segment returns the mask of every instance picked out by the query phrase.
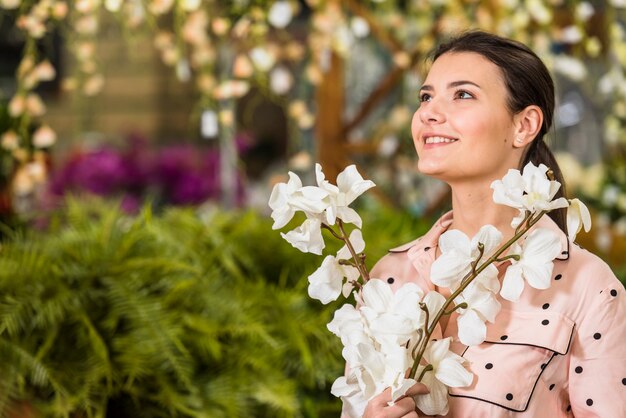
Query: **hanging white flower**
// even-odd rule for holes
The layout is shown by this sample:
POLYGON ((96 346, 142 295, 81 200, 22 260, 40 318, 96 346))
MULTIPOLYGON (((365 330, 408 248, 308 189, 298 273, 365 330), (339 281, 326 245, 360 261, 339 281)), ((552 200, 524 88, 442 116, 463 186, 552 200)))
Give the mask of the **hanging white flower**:
POLYGON ((309 186, 303 187, 300 179, 294 172, 289 172, 289 181, 286 183, 279 183, 275 185, 270 196, 269 205, 272 210, 271 216, 274 221, 272 229, 279 229, 285 226, 292 218, 297 210, 302 210, 309 216, 313 214, 318 214, 324 211, 328 205, 325 200, 329 194, 325 191, 315 186, 309 186))
POLYGON ((362 293, 363 305, 360 310, 369 326, 370 332, 375 341, 382 345, 384 349, 391 346, 405 345, 411 338, 415 336, 423 321, 423 313, 419 307, 419 303, 425 294, 415 283, 408 283, 404 285, 394 293, 390 285, 380 279, 372 279, 363 286, 362 293))
POLYGON ((310 218, 305 220, 301 226, 293 230, 286 233, 281 233, 281 236, 293 246, 303 252, 308 252, 319 255, 322 255, 322 251, 325 246, 325 243, 321 231, 321 220, 317 218, 310 218))
MULTIPOLYGON (((370 338, 366 329, 362 314, 353 305, 345 304, 334 313, 333 320, 327 324, 328 330, 340 338, 344 347, 355 346, 361 343, 366 343, 370 342, 370 338)), ((356 363, 350 361, 344 352, 344 357, 350 366, 356 363)))
MULTIPOLYGON (((462 387, 469 386, 473 380, 473 374, 463 367, 463 363, 467 360, 448 350, 452 339, 449 337, 441 340, 429 342, 424 354, 424 359, 434 367, 432 371, 426 372, 422 381, 428 388, 430 393, 415 397, 416 407, 426 415, 446 415, 448 412, 448 387, 462 387)), ((419 374, 424 367, 420 365, 419 374)))
POLYGON ((417 382, 413 379, 408 379, 404 377, 407 369, 411 367, 411 358, 407 349, 400 346, 390 346, 384 351, 378 351, 373 345, 365 344, 358 344, 356 348, 360 366, 355 368, 355 373, 364 398, 368 400, 381 393, 387 388, 391 388, 391 398, 393 402, 406 393, 406 391, 417 382))
POLYGON ((355 165, 351 165, 345 168, 337 177, 337 186, 333 185, 326 180, 320 164, 316 164, 316 177, 318 186, 322 189, 327 192, 330 199, 330 204, 326 210, 326 220, 329 225, 334 225, 337 217, 346 223, 354 223, 359 229, 362 225, 362 221, 359 215, 349 206, 356 198, 369 189, 376 185, 370 180, 364 180, 357 170, 355 165))
MULTIPOLYGON (((457 305, 463 303, 467 303, 467 308, 458 310, 459 316, 457 320, 459 340, 465 345, 472 346, 481 344, 486 339, 486 321, 494 323, 495 319, 501 308, 500 304, 496 298, 494 291, 482 285, 483 282, 473 281, 454 301, 457 305)), ((497 284, 497 270, 492 276, 497 284)))
POLYGON ((503 179, 492 182, 491 187, 494 190, 493 197, 494 202, 500 204, 512 207, 520 211, 520 215, 513 219, 511 225, 514 229, 522 222, 527 211, 534 213, 545 210, 552 210, 567 207, 569 202, 564 198, 553 199, 561 185, 557 180, 549 180, 547 176, 548 167, 543 164, 536 166, 530 161, 524 168, 522 174, 518 170, 510 169, 503 179))
POLYGON ((503 298, 512 301, 518 301, 524 287, 524 281, 527 281, 530 286, 537 289, 546 289, 550 287, 552 270, 553 270, 553 261, 560 252, 560 238, 553 232, 544 228, 538 228, 527 237, 522 247, 515 243, 511 248, 510 254, 519 254, 520 258, 519 261, 512 260, 512 265, 507 268, 500 293, 503 298))
POLYGON ((348 414, 349 417, 355 418, 363 416, 368 401, 364 396, 359 385, 359 381, 356 371, 352 371, 346 376, 342 376, 336 379, 331 388, 331 394, 342 399, 343 407, 343 411, 348 414))
MULTIPOLYGON (((458 230, 450 230, 443 233, 439 239, 439 247, 441 254, 433 263, 431 267, 431 280, 435 285, 443 287, 457 288, 462 278, 471 271, 471 263, 479 256, 479 243, 484 244, 484 256, 488 256, 500 243, 502 239, 502 235, 493 225, 485 225, 479 231, 471 240, 462 232, 458 230)), ((489 265, 481 274, 491 274, 490 270, 496 269, 494 265, 489 265)))
POLYGON ((575 198, 570 201, 570 205, 567 212, 567 223, 568 237, 573 241, 583 227, 586 233, 591 229, 591 218, 589 210, 583 202, 576 198, 575 198))
MULTIPOLYGON (((360 274, 357 268, 349 265, 341 264, 340 261, 350 259, 351 255, 346 244, 338 253, 336 257, 330 255, 325 258, 321 266, 312 274, 308 278, 309 284, 308 293, 311 298, 319 300, 324 304, 336 300, 341 293, 344 278, 346 278, 348 283, 357 280, 360 274)), ((356 229, 352 231, 349 239, 353 248, 357 254, 363 252, 365 246, 360 229, 356 229)))

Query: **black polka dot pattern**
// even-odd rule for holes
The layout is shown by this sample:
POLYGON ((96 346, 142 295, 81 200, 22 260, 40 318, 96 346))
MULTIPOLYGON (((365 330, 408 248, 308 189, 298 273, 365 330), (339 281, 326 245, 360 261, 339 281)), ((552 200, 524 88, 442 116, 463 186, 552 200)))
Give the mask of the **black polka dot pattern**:
POLYGON ((593 405, 593 401, 592 399, 588 399, 587 398, 586 403, 588 406, 592 406, 593 405))
POLYGON ((610 292, 611 296, 616 297, 617 295, 617 290, 613 289, 610 292))
POLYGON ((540 368, 543 370, 546 366, 545 362, 544 364, 541 364, 540 368))
POLYGON ((567 412, 571 411, 571 405, 568 405, 568 407, 566 409, 567 412))
POLYGON ((559 274, 555 276, 554 280, 558 280, 557 281, 561 279, 563 277, 561 276, 563 275, 559 274))
POLYGON ((601 338, 601 334, 599 333, 595 333, 593 336, 593 337, 595 340, 599 340, 601 338))
POLYGON ((505 341, 508 337, 507 335, 503 335, 499 338, 503 341, 505 341))
POLYGON ((387 280, 387 281, 389 284, 393 284, 395 280, 393 277, 389 277, 387 280))
POLYGON ((623 378, 622 381, 622 383, 625 387, 626 385, 626 378, 623 378))
POLYGON ((575 368, 575 372, 578 374, 581 374, 583 370, 584 369, 580 366, 578 366, 575 368))
POLYGON ((549 303, 545 303, 542 307, 542 309, 546 310, 547 309, 548 309, 550 305, 549 303))
POLYGON ((506 395, 506 399, 510 401, 513 399, 513 394, 509 393, 506 395))
POLYGON ((432 248, 430 247, 426 247, 425 246, 424 251, 428 251, 432 248))
POLYGON ((549 320, 546 319, 541 322, 544 326, 549 324, 549 320))
POLYGON ((555 385, 556 384, 552 384, 549 386, 549 390, 552 391, 554 389, 555 385))
POLYGON ((489 370, 493 368, 493 364, 491 363, 487 363, 485 366, 485 368, 489 370))

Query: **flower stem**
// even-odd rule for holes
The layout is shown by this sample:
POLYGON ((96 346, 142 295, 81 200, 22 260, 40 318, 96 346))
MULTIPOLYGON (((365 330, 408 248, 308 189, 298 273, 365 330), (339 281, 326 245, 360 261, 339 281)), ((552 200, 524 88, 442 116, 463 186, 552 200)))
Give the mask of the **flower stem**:
POLYGON ((364 283, 368 282, 370 280, 369 273, 364 263, 362 258, 358 256, 351 243, 348 236, 345 231, 343 225, 343 221, 337 217, 337 224, 341 233, 341 237, 338 239, 342 239, 345 243, 352 257, 356 264, 356 266, 360 273, 363 279, 364 283))
POLYGON ((421 382, 426 372, 434 370, 432 364, 428 364, 422 371, 420 374, 420 375, 417 380, 417 382, 421 382))
POLYGON ((441 318, 446 312, 449 306, 460 293, 485 269, 494 262, 498 261, 498 257, 503 253, 514 243, 522 237, 538 220, 549 211, 542 211, 536 217, 528 216, 527 222, 523 228, 515 233, 513 237, 502 246, 489 258, 475 270, 469 272, 467 276, 462 279, 460 287, 451 294, 446 300, 444 304, 438 312, 430 325, 426 322, 426 330, 425 335, 421 342, 418 354, 415 359, 408 378, 414 378, 418 367, 431 336, 435 329, 437 324, 441 318))

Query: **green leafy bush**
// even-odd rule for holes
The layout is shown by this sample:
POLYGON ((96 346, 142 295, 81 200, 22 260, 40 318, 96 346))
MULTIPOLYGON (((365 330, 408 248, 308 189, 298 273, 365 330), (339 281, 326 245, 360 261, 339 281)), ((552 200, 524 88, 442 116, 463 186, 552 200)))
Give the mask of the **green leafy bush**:
MULTIPOLYGON (((8 234, 0 249, 0 416, 8 416, 16 399, 31 403, 40 416, 109 417, 322 417, 339 415, 340 402, 329 394, 331 383, 343 370, 339 340, 325 328, 338 304, 323 306, 307 297, 307 278, 321 263, 321 257, 299 253, 271 229, 271 220, 252 212, 228 212, 213 210, 170 209, 156 216, 147 208, 137 217, 127 217, 115 205, 101 201, 83 202, 69 200, 63 212, 52 219, 46 231, 29 230, 8 234)), ((411 239, 423 232, 423 225, 408 217, 382 211, 366 213, 364 233, 372 263, 389 247, 411 239)))

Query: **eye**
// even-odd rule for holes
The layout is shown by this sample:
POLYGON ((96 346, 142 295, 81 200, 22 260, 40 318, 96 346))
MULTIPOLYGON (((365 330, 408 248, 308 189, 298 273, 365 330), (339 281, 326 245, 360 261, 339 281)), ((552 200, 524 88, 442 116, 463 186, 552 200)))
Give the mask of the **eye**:
POLYGON ((455 94, 456 98, 463 99, 472 99, 474 98, 473 94, 469 93, 468 91, 462 90, 458 90, 455 94))
POLYGON ((422 102, 430 101, 431 97, 428 93, 421 93, 419 97, 421 103, 422 102))

